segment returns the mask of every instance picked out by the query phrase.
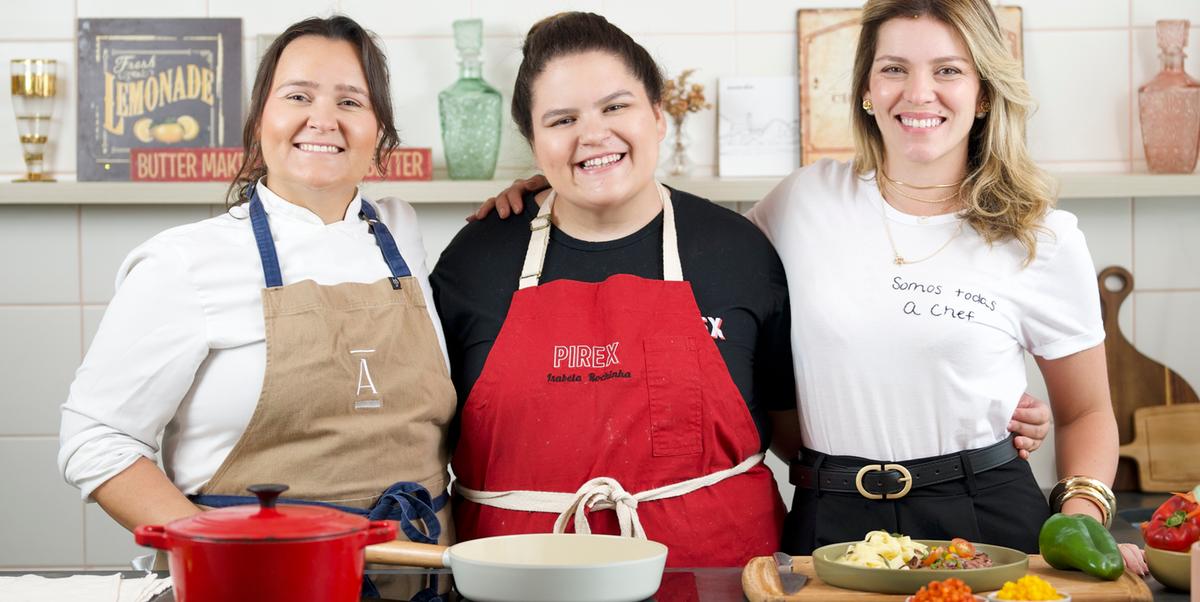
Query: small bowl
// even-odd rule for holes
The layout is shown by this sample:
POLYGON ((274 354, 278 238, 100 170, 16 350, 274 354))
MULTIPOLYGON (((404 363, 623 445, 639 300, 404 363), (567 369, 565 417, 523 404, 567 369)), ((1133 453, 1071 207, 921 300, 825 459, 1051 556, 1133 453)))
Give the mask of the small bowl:
POLYGON ((1157 581, 1170 588, 1185 591, 1190 591, 1190 561, 1191 557, 1189 553, 1171 551, 1158 549, 1146 545, 1145 550, 1146 559, 1151 573, 1157 581))
MULTIPOLYGON (((979 595, 973 595, 974 599, 978 602, 986 602, 985 598, 979 595)), ((911 595, 905 598, 905 602, 912 602, 916 595, 911 595)))
MULTIPOLYGON (((999 592, 993 592, 987 595, 987 600, 990 602, 1021 602, 1023 601, 1003 600, 997 597, 999 592)), ((1070 602, 1072 598, 1069 594, 1060 591, 1059 594, 1062 598, 1051 602, 1070 602)))

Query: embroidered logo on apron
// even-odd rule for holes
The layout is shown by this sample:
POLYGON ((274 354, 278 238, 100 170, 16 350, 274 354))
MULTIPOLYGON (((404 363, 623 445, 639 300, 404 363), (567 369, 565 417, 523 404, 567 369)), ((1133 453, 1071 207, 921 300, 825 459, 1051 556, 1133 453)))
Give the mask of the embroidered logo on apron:
POLYGON ((376 397, 372 399, 362 399, 356 400, 354 405, 355 409, 377 409, 381 407, 381 399, 377 397, 379 394, 372 379, 367 360, 367 354, 373 353, 375 349, 362 349, 349 351, 351 355, 359 359, 359 372, 356 395, 361 397, 366 390, 371 395, 376 397))
POLYGON ((597 346, 579 345, 555 346, 553 352, 553 368, 560 368, 565 361, 568 368, 605 368, 620 363, 616 353, 619 342, 614 342, 610 344, 597 346))

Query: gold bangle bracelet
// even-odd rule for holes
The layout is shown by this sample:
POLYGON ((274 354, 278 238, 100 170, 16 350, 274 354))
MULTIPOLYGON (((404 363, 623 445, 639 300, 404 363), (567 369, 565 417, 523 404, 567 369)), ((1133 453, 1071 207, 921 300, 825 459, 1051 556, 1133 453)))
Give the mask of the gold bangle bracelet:
POLYGON ((1076 475, 1064 479, 1065 488, 1070 489, 1079 486, 1089 487, 1097 491, 1104 499, 1108 501, 1110 508, 1116 508, 1116 502, 1115 496, 1110 487, 1102 481, 1089 477, 1080 475, 1076 475))
POLYGON ((1107 484, 1097 479, 1080 475, 1073 475, 1060 480, 1052 490, 1049 498, 1052 508, 1057 509, 1061 507, 1062 498, 1067 491, 1079 488, 1086 488, 1095 492, 1100 497, 1097 501, 1106 505, 1110 515, 1114 513, 1117 507, 1115 496, 1107 484))
POLYGON ((1061 512, 1061 506, 1071 499, 1077 497, 1088 500, 1094 504, 1100 512, 1102 517, 1101 522, 1106 529, 1110 528, 1112 523, 1112 513, 1107 507, 1106 501, 1089 488, 1080 487, 1070 490, 1063 495, 1059 509, 1061 512))
POLYGON ((1115 511, 1115 499, 1105 495, 1106 493, 1088 485, 1075 485, 1070 487, 1058 488, 1053 492, 1050 500, 1052 508, 1058 509, 1070 496, 1080 494, 1074 492, 1085 492, 1106 510, 1111 516, 1115 511))

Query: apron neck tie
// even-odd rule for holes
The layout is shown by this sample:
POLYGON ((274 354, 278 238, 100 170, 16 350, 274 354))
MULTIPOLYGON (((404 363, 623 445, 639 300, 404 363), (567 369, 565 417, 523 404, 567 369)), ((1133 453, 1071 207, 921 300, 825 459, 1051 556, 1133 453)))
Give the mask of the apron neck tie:
MULTIPOLYGON (((549 244, 552 210, 556 192, 551 190, 530 225, 531 231, 530 239, 519 282, 519 290, 539 285, 549 244)), ((681 262, 679 255, 672 203, 669 192, 665 186, 655 182, 663 207, 663 279, 667 281, 683 281, 681 262)))
POLYGON ((634 537, 640 539, 646 539, 645 533, 637 514, 638 499, 623 488, 619 482, 609 477, 598 477, 587 482, 578 489, 570 506, 559 515, 554 526, 554 533, 564 533, 568 519, 573 515, 574 519, 575 532, 581 534, 590 534, 591 530, 587 518, 587 513, 592 510, 614 510, 617 515, 621 537, 634 537))

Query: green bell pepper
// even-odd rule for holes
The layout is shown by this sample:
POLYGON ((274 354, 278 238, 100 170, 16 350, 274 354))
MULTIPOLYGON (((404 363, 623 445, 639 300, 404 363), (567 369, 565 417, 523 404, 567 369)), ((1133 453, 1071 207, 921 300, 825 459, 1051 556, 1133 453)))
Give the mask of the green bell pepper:
POLYGON ((1039 550, 1046 562, 1054 568, 1061 570, 1077 569, 1101 579, 1116 580, 1124 573, 1124 560, 1112 535, 1094 518, 1084 515, 1067 515, 1059 513, 1053 515, 1043 524, 1039 537, 1039 550))

